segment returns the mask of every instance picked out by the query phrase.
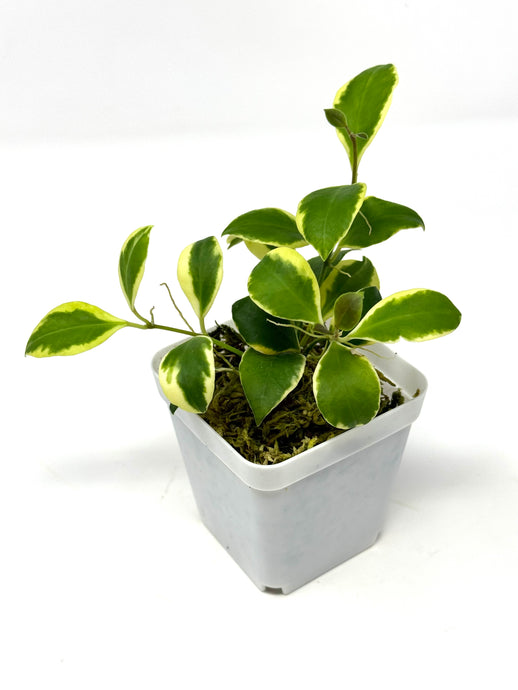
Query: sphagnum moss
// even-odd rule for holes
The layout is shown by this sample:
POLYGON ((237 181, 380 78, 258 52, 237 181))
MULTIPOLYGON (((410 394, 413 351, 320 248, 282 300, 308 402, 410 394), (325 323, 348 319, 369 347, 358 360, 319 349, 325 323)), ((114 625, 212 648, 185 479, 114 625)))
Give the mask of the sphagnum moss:
MULTIPOLYGON (((312 391, 312 376, 321 354, 317 349, 308 355, 304 373, 297 387, 270 413, 259 427, 255 423, 253 414, 239 381, 239 357, 225 350, 214 348, 218 368, 214 398, 203 417, 207 423, 244 457, 253 463, 266 465, 277 464, 344 432, 326 422, 316 404, 312 391)), ((381 373, 382 393, 379 414, 395 407, 404 401, 402 393, 381 373)), ((210 335, 242 351, 246 348, 239 335, 230 327, 222 325, 210 335)))

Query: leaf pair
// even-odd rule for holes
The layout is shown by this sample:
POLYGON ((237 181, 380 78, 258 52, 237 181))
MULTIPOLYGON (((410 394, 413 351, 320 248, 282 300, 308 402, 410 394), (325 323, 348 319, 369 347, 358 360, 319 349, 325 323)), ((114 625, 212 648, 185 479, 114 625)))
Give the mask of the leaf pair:
POLYGON ((365 197, 366 186, 358 182, 357 184, 322 189, 308 195, 300 202, 296 217, 298 226, 302 235, 317 251, 323 260, 327 259, 336 246, 354 249, 359 249, 385 241, 402 229, 424 227, 423 221, 417 213, 408 207, 374 197, 365 197))
MULTIPOLYGON (((366 423, 376 415, 380 402, 380 383, 375 370, 366 358, 352 353, 350 349, 336 342, 332 342, 316 367, 313 378, 313 391, 317 405, 326 421, 339 428, 346 429, 366 423)), ((257 426, 296 387, 303 375, 305 366, 305 357, 301 354, 264 355, 251 348, 245 352, 240 365, 240 375, 242 386, 253 413, 257 426)))
MULTIPOLYGON (((63 356, 79 354, 99 345, 123 327, 134 325, 95 306, 84 302, 75 301, 62 304, 49 312, 35 328, 28 341, 25 354, 36 357, 63 356)), ((212 305, 222 280, 222 253, 216 238, 210 237, 190 245, 181 253, 178 265, 178 276, 180 284, 201 321, 212 305)), ((135 308, 135 301, 143 276, 147 257, 150 233, 153 226, 144 226, 133 232, 124 243, 120 253, 118 270, 121 288, 129 306, 133 313, 141 318, 135 308)))
MULTIPOLYGON (((37 357, 64 356, 75 355, 91 349, 99 345, 120 329, 131 324, 125 320, 120 319, 93 305, 83 302, 75 301, 65 303, 52 310, 41 320, 32 333, 27 344, 25 354, 37 357)), ((143 276, 152 226, 144 226, 131 234, 122 247, 119 260, 119 275, 121 287, 131 310, 135 312, 135 299, 143 276)))
POLYGON ((270 208, 258 209, 242 215, 231 222, 222 234, 234 239, 244 240, 255 254, 262 257, 257 250, 257 245, 272 247, 298 248, 311 243, 325 260, 339 241, 343 239, 351 225, 354 218, 361 206, 365 192, 365 185, 357 184, 334 187, 315 191, 304 198, 299 205, 295 216, 280 209, 270 208))
POLYGON ((252 211, 237 218, 224 230, 223 234, 235 239, 229 244, 233 247, 236 241, 244 241, 252 253, 261 259, 270 250, 277 247, 297 248, 311 243, 324 261, 336 246, 359 249, 385 241, 402 229, 424 227, 424 222, 418 214, 408 207, 371 196, 365 197, 366 186, 360 183, 354 185, 346 185, 318 190, 307 195, 300 203, 295 217, 282 210, 269 208, 252 211))

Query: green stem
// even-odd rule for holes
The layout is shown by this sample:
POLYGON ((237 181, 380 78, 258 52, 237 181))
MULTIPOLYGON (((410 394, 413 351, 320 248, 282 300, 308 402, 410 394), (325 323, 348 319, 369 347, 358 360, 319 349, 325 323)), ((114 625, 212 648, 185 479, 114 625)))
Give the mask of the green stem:
POLYGON ((131 322, 126 322, 127 325, 133 327, 146 330, 151 329, 159 329, 193 337, 196 336, 206 335, 212 340, 214 344, 235 354, 242 358, 243 353, 242 351, 224 342, 212 337, 207 333, 197 333, 193 331, 189 331, 182 329, 167 326, 150 322, 146 320, 144 324, 139 324, 131 322))
POLYGON ((169 295, 169 297, 174 307, 186 325, 190 330, 192 332, 194 332, 194 330, 184 316, 181 311, 178 307, 173 297, 170 289, 167 283, 166 284, 165 282, 160 284, 160 285, 165 287, 169 295))
POLYGON ((243 353, 242 351, 224 342, 214 338, 208 334, 208 338, 209 336, 213 342, 219 346, 239 356, 240 357, 242 357, 243 353))
POLYGON ((138 312, 134 306, 133 305, 132 310, 132 311, 135 316, 146 324, 146 327, 152 325, 152 322, 148 319, 144 317, 138 312))
POLYGON ((351 184, 355 184, 357 182, 358 174, 358 160, 357 139, 357 135, 351 131, 346 122, 343 128, 346 132, 352 144, 353 160, 351 164, 352 172, 352 180, 351 184))
POLYGON ((356 136, 349 134, 352 141, 353 155, 352 172, 352 180, 351 184, 355 184, 357 182, 358 174, 358 157, 357 144, 357 140, 356 136))

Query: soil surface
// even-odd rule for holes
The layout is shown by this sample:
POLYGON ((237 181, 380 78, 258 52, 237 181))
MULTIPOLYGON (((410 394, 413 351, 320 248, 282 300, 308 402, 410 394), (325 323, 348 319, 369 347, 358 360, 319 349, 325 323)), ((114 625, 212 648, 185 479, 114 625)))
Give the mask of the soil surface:
MULTIPOLYGON (((225 370, 217 371, 214 397, 207 411, 202 417, 245 458, 254 463, 267 465, 281 462, 344 432, 328 424, 322 416, 316 405, 312 390, 312 376, 319 359, 319 353, 316 347, 307 357, 306 368, 300 383, 265 419, 260 426, 256 426, 252 412, 241 387, 238 370, 239 357, 222 348, 215 347, 216 368, 225 370)), ((381 402, 378 415, 403 403, 405 398, 399 388, 378 371, 382 387, 381 402)), ((230 327, 222 325, 210 334, 244 352, 245 346, 240 336, 230 327)))

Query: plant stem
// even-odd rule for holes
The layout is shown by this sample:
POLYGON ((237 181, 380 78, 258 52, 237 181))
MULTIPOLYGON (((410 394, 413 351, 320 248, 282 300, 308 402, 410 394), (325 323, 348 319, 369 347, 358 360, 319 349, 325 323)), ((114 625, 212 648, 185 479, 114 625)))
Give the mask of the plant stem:
POLYGON ((152 325, 152 322, 148 319, 144 317, 138 312, 134 306, 133 305, 132 311, 137 318, 141 320, 146 325, 145 327, 152 325))
POLYGON ((146 330, 151 329, 155 329, 164 330, 193 337, 196 336, 207 335, 213 342, 213 343, 226 350, 241 357, 244 354, 240 350, 224 342, 212 337, 207 333, 196 333, 195 331, 191 331, 149 322, 146 319, 144 324, 139 324, 131 322, 126 322, 127 325, 133 327, 146 330))
POLYGON ((352 173, 352 180, 351 184, 355 184, 357 182, 358 174, 358 160, 357 139, 357 135, 351 131, 349 127, 346 122, 344 127, 350 140, 352 145, 353 159, 351 163, 352 173))
POLYGON ((357 182, 358 174, 358 159, 357 142, 357 138, 349 132, 349 136, 351 137, 353 152, 352 175, 352 180, 351 184, 355 184, 357 182))
POLYGON ((165 287, 169 295, 171 301, 174 307, 186 325, 190 330, 190 331, 194 333, 194 329, 192 327, 186 319, 178 307, 173 297, 170 289, 167 283, 166 284, 165 282, 160 284, 160 285, 165 287))

